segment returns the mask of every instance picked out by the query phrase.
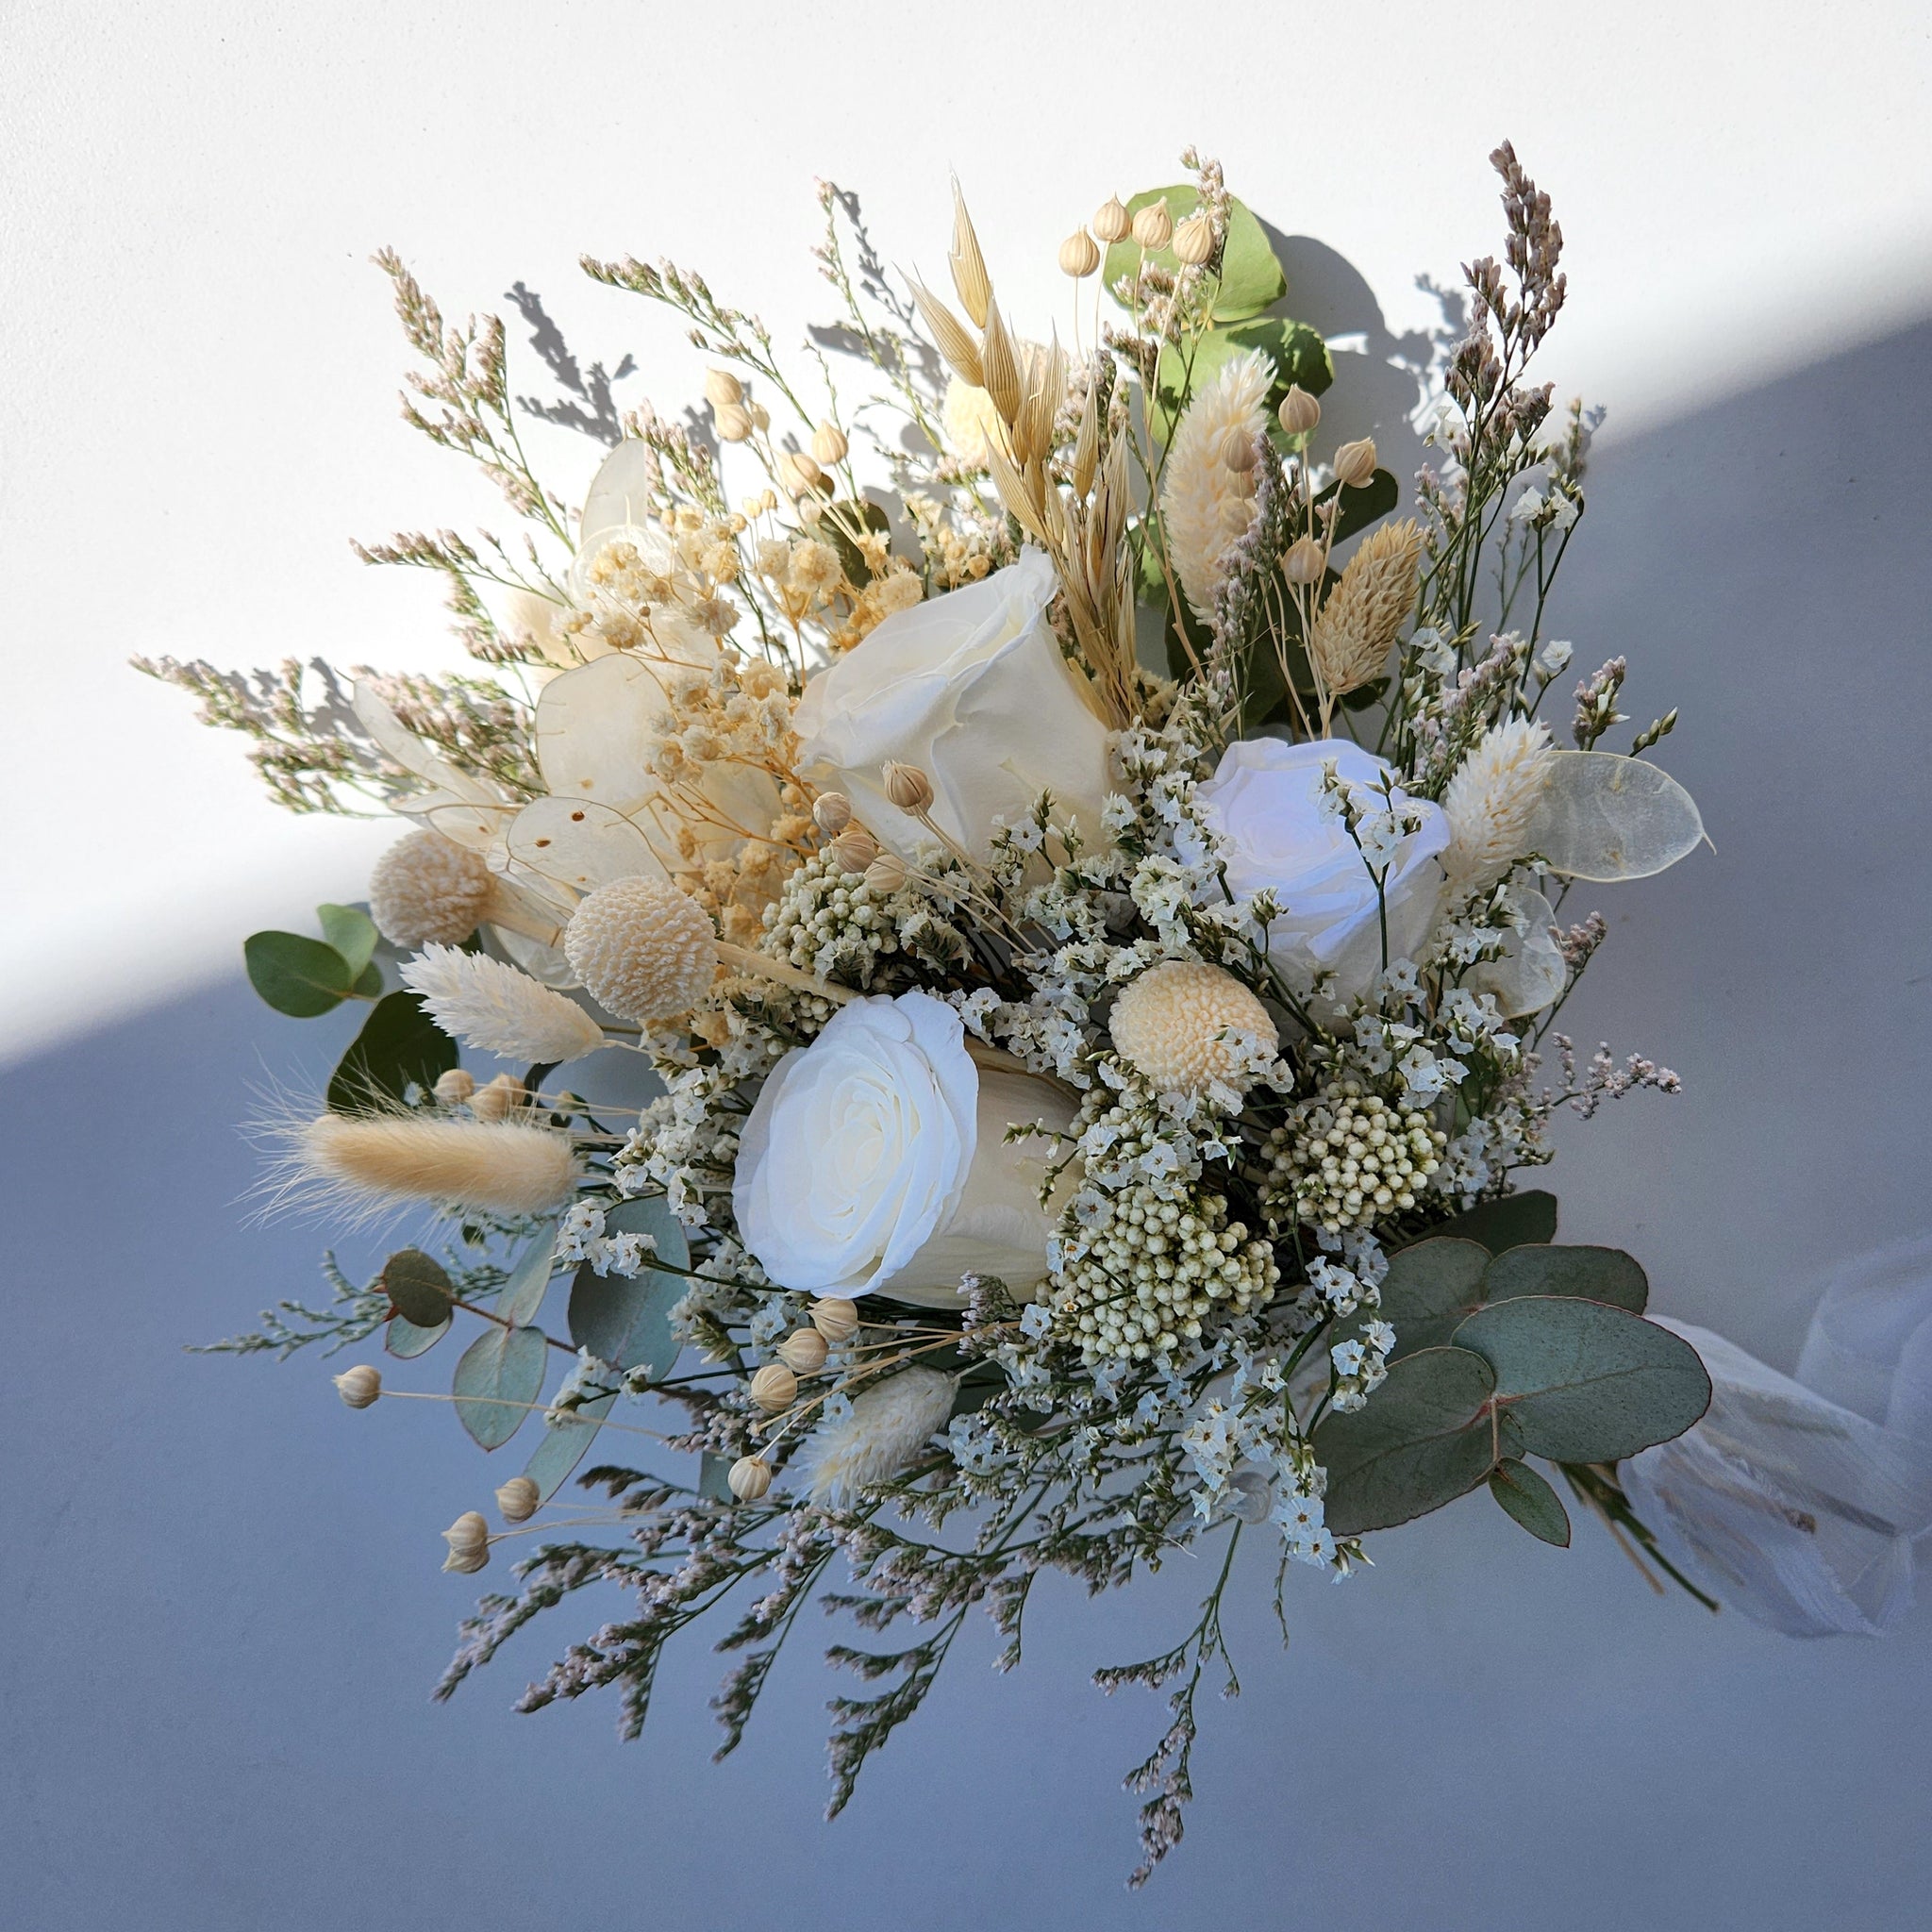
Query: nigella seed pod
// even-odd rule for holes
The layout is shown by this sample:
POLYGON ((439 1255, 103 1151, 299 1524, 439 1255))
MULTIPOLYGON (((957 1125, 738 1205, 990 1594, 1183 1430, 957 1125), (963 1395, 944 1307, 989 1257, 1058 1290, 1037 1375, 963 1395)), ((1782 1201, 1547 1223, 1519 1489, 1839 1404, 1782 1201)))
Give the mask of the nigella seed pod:
POLYGON ((1151 252, 1167 248, 1174 236, 1174 224, 1164 197, 1141 209, 1133 216, 1131 227, 1134 239, 1143 249, 1151 252))
POLYGON ((790 1408, 797 1398, 798 1383, 795 1372, 780 1363, 774 1362, 760 1368, 751 1379, 749 1392, 754 1402, 769 1412, 777 1413, 790 1408))
POLYGON ((495 1491, 495 1497, 500 1514, 506 1522, 520 1524, 528 1520, 540 1507, 541 1492, 536 1482, 526 1475, 521 1474, 508 1479, 495 1491))
POLYGON ((774 1351, 779 1360, 800 1375, 814 1375, 823 1368, 828 1352, 827 1340, 815 1328, 801 1328, 790 1335, 774 1351))
POLYGON ((445 1572, 462 1574, 474 1574, 486 1567, 489 1560, 490 1531, 486 1519, 477 1511, 465 1511, 442 1535, 449 1550, 442 1567, 445 1572))
POLYGON ((361 1409, 373 1405, 381 1394, 381 1375, 379 1371, 371 1365, 358 1364, 333 1377, 334 1384, 343 1403, 353 1409, 361 1409))
POLYGON ((1291 385, 1278 407, 1277 416, 1283 430, 1291 436, 1301 437, 1310 433, 1320 422, 1322 413, 1320 402, 1315 397, 1298 385, 1291 385))
POLYGON ((1130 231, 1130 218, 1124 205, 1114 195, 1096 211, 1091 224, 1091 231, 1101 242, 1110 245, 1124 239, 1130 231))
POLYGON ((734 1462, 727 1475, 727 1483, 734 1496, 743 1503, 758 1501, 770 1489, 774 1473, 770 1464, 759 1457, 746 1456, 734 1462))
POLYGON ((828 1342, 837 1345, 850 1341, 858 1333, 859 1319, 856 1302, 841 1297, 828 1297, 815 1301, 811 1307, 810 1316, 813 1325, 828 1342))
POLYGON ((1311 538, 1303 537, 1291 545, 1281 558, 1280 567, 1283 575, 1291 584, 1307 585, 1318 583, 1323 576, 1325 565, 1323 546, 1311 538))
POLYGON ((1208 261, 1214 251, 1214 239, 1212 224, 1205 213, 1196 213, 1184 220, 1174 231, 1172 246, 1176 258, 1187 266, 1201 266, 1208 261))
POLYGON ((916 815, 929 809, 935 795, 931 783, 925 773, 917 766, 898 761, 888 761, 882 769, 883 786, 889 801, 897 808, 916 815))
POLYGON ((720 406, 714 410, 714 422, 720 440, 730 444, 746 441, 753 435, 754 424, 752 413, 741 405, 733 403, 720 406))
POLYGON ((1092 275, 1101 263, 1101 252, 1092 236, 1083 227, 1067 238, 1059 247, 1058 260, 1062 273, 1074 279, 1081 279, 1092 275))
POLYGON ((821 794, 812 807, 812 816, 819 828, 828 836, 835 837, 846 829, 852 819, 852 808, 849 798, 842 791, 829 791, 821 794))
POLYGON ((1357 489, 1365 487, 1373 478, 1376 464, 1376 447, 1372 438, 1343 443, 1335 454, 1334 470, 1337 480, 1344 487, 1357 489))
POLYGON ((732 372, 715 367, 708 370, 704 379, 704 392, 715 409, 741 404, 744 398, 741 381, 732 372))
POLYGON ((844 460, 849 449, 848 440, 836 425, 828 422, 823 422, 818 426, 810 441, 810 453, 820 465, 834 466, 844 460))

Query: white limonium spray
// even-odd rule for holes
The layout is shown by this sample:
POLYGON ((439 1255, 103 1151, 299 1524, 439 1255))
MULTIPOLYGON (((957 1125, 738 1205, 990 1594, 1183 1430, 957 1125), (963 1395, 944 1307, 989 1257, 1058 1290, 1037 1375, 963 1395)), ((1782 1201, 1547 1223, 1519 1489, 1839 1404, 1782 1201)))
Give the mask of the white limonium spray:
POLYGON ((608 1044, 603 1031, 581 1007, 515 968, 449 945, 430 944, 400 970, 405 984, 419 993, 434 1020, 452 1037, 479 1050, 531 1063, 561 1063, 581 1058, 608 1044))

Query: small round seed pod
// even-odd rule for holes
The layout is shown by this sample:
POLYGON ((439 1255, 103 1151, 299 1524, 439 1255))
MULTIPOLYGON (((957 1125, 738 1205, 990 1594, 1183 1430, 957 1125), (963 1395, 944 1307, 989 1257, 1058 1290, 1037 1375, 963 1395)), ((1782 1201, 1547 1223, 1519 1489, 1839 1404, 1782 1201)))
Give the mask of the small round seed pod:
POLYGON ((720 440, 730 444, 746 441, 753 435, 754 420, 751 412, 739 404, 726 404, 718 407, 714 412, 714 422, 720 440))
POLYGON ((814 1301, 810 1310, 810 1319, 815 1328, 830 1344, 841 1344, 852 1340, 859 1327, 859 1315, 855 1302, 841 1297, 828 1297, 814 1301))
POLYGON ((755 427, 761 432, 769 429, 771 421, 769 411, 759 404, 753 402, 748 405, 749 412, 755 427))
POLYGON ((909 869, 895 854, 881 852, 866 869, 863 875, 866 885, 875 893, 884 896, 896 892, 904 887, 910 875, 909 869))
POLYGON ((1321 406, 1316 397, 1298 385, 1291 385, 1278 407, 1277 417, 1284 431, 1291 436, 1301 437, 1310 433, 1320 422, 1322 413, 1321 406))
POLYGON ((928 809, 934 799, 933 788, 927 774, 917 766, 898 761, 887 761, 882 770, 883 787, 889 801, 898 809, 916 815, 928 809))
POLYGON ((716 941, 708 916, 692 899, 666 882, 637 876, 610 882, 592 892, 576 908, 563 939, 571 967, 594 999, 616 1017, 639 1024, 688 1013, 708 992, 717 973, 716 941))
POLYGON ((1281 574, 1292 584, 1307 585, 1319 583, 1325 568, 1323 546, 1311 538, 1303 537, 1288 548, 1280 561, 1281 574))
POLYGON ((486 1519, 477 1511, 465 1511, 442 1535, 449 1548, 442 1567, 445 1572, 463 1574, 474 1574, 484 1568, 489 1560, 490 1531, 486 1519))
POLYGON ((843 873, 863 874, 879 853, 877 842, 868 831, 855 824, 848 826, 832 843, 829 852, 843 873))
POLYGON ((715 409, 741 404, 744 398, 741 381, 730 371, 714 367, 707 371, 704 380, 704 392, 715 409))
POLYGON ((1131 229, 1134 239, 1145 251, 1156 251, 1167 248, 1174 236, 1174 224, 1164 197, 1139 210, 1132 218, 1131 229))
POLYGON ((1257 458, 1253 433, 1244 426, 1238 425, 1226 430, 1219 447, 1219 455, 1224 465, 1231 471, 1244 475, 1253 471, 1256 465, 1257 458))
POLYGON ((381 1374, 373 1365, 358 1364, 333 1377, 334 1384, 343 1404, 353 1409, 361 1409, 373 1405, 381 1394, 381 1374))
POLYGON ((774 1361, 760 1368, 750 1380, 749 1391, 754 1402, 769 1412, 775 1413, 790 1408, 796 1400, 798 1390, 797 1376, 791 1369, 774 1361))
POLYGON ((1067 238, 1059 247, 1058 258, 1059 267, 1064 274, 1074 279, 1082 279, 1093 274, 1100 265, 1101 252, 1092 236, 1083 227, 1067 238))
POLYGON ((469 1103, 472 1113, 478 1122, 501 1123, 514 1113, 525 1098, 525 1090, 522 1081, 513 1074, 503 1073, 474 1091, 469 1103))
POLYGON ((1174 232, 1172 247, 1177 259, 1188 266, 1201 266, 1208 262, 1213 254, 1214 241, 1212 224, 1205 213, 1194 213, 1180 223, 1174 232))
POLYGON ((807 453, 787 451, 780 454, 777 463, 778 481, 794 499, 804 497, 818 490, 824 480, 824 474, 816 460, 807 453))
POLYGON ((815 430, 810 441, 810 455, 821 465, 833 466, 844 460, 850 445, 843 433, 834 425, 828 422, 822 422, 815 430))
POLYGON ((824 1367, 828 1351, 826 1340, 815 1327, 797 1329, 774 1351, 781 1362, 800 1375, 814 1375, 824 1367))
POLYGON ((500 1514, 506 1522, 521 1524, 532 1517, 540 1506, 541 1493, 537 1483, 526 1475, 521 1474, 508 1479, 495 1491, 495 1497, 500 1514))
POLYGON ((812 816, 819 828, 829 837, 835 837, 845 830, 852 821, 852 807, 848 796, 841 791, 830 791, 821 794, 812 807, 812 816))
POLYGON ((1334 469, 1337 479, 1344 487, 1359 489, 1366 486, 1373 478, 1376 465, 1376 449, 1373 438, 1343 443, 1336 452, 1334 469))
POLYGON ((770 1464, 760 1457, 747 1456, 736 1460, 728 1473, 727 1481, 733 1495, 743 1503, 758 1501, 770 1489, 774 1473, 770 1464))
POLYGON ((1130 217, 1124 204, 1114 195, 1097 210, 1091 223, 1091 233, 1102 242, 1109 245, 1124 239, 1130 231, 1130 217))
POLYGON ((435 1099, 442 1106, 451 1108, 466 1105, 476 1091, 476 1081, 467 1070, 458 1067, 447 1071, 439 1076, 432 1089, 435 1099))

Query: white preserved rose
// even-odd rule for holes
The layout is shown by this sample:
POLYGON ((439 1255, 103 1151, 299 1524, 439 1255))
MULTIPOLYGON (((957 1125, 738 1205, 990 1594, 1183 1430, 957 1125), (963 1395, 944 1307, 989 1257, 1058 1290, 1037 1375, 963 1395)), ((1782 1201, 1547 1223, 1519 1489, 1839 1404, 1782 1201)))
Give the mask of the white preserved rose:
POLYGON ((1334 974, 1330 998, 1339 1006, 1372 985, 1383 963, 1383 917, 1386 909, 1388 960, 1413 956, 1427 937, 1440 904, 1445 877, 1438 858, 1449 841, 1449 823, 1440 807, 1392 789, 1391 804, 1420 815, 1420 828, 1402 837, 1388 859, 1380 893, 1361 853, 1324 791, 1324 765, 1331 759, 1355 800, 1372 813, 1386 810, 1379 781, 1393 768, 1350 741, 1329 740, 1292 744, 1270 737, 1233 742, 1197 794, 1207 824, 1224 841, 1227 884, 1238 898, 1272 891, 1281 909, 1269 927, 1271 955, 1307 974, 1334 974))
POLYGON ((1089 841, 1097 840, 1108 782, 1107 728, 1088 704, 1045 616, 1059 586, 1045 554, 1029 548, 1018 561, 979 582, 890 615, 846 656, 808 683, 794 719, 802 742, 798 770, 811 784, 845 791, 865 826, 901 857, 910 858, 930 834, 886 797, 881 769, 891 759, 920 767, 933 783, 933 821, 969 852, 985 857, 996 815, 1012 824, 1029 812, 1042 791, 1052 791, 1060 813, 1077 820, 1089 841))
POLYGON ((1007 1126, 1039 1119, 1063 1129, 1074 1114, 1056 1088, 1033 1076, 975 1066, 955 1009, 927 993, 857 1000, 841 1008, 809 1045, 785 1055, 767 1079, 742 1131, 732 1196, 741 1238, 775 1284, 795 1291, 851 1297, 877 1290, 926 1307, 958 1307, 958 1281, 967 1272, 995 1275, 1022 1291, 1044 1278, 1055 1212, 1038 1201, 1045 1148, 1041 1141, 1005 1144, 1007 1126))

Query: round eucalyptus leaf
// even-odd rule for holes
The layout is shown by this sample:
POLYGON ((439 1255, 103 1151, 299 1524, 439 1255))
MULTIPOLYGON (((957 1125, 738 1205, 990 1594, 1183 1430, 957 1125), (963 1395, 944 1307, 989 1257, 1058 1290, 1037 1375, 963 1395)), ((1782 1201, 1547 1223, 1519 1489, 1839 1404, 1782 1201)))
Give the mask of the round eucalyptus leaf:
POLYGON ((428 1091, 441 1074, 458 1065, 458 1043, 434 1023, 415 992, 400 991, 385 994, 373 1008, 358 1035, 337 1066, 326 1090, 325 1104, 331 1112, 350 1114, 384 1110, 406 1100, 411 1085, 428 1091))
POLYGON ((395 1314, 418 1329, 435 1329, 449 1324, 455 1289, 447 1273, 434 1258, 417 1248, 408 1248, 389 1256, 379 1280, 395 1314))
POLYGON ((1451 1236, 1478 1241, 1495 1256, 1520 1244, 1554 1242, 1557 1229, 1557 1201, 1545 1191, 1529 1191, 1479 1203, 1475 1208, 1432 1230, 1436 1236, 1451 1236))
POLYGON ((615 1395, 600 1397, 581 1405, 571 1420, 548 1425, 523 1474, 537 1485, 540 1503, 548 1501, 573 1473, 598 1434, 603 1420, 616 1401, 615 1395))
POLYGON ((1643 1271, 1634 1257, 1622 1251, 1601 1246, 1526 1244, 1510 1249, 1489 1264, 1483 1300, 1492 1303, 1525 1295, 1563 1295, 1605 1303, 1641 1316, 1647 1306, 1648 1283, 1643 1271))
POLYGON ((1569 1547, 1572 1534, 1568 1514, 1555 1488, 1540 1474, 1517 1458, 1504 1458, 1489 1477, 1489 1487, 1497 1503, 1523 1527, 1540 1540, 1558 1547, 1569 1547))
POLYGON ((458 1421, 484 1450, 494 1450, 509 1440, 525 1420, 542 1389, 547 1345, 542 1331, 530 1327, 503 1328, 492 1324, 471 1343, 458 1362, 452 1386, 458 1421))
POLYGON ((243 942, 244 963, 251 985, 267 1005, 291 1018, 316 1017, 332 1009, 350 994, 362 969, 353 969, 335 948, 320 941, 294 934, 272 930, 255 933, 243 942))
POLYGON ((1496 1400, 1514 1423, 1525 1452, 1561 1462, 1610 1462, 1680 1435, 1699 1420, 1710 1401, 1710 1381, 1694 1348, 1674 1334, 1619 1307, 1567 1296, 1541 1295, 1492 1302, 1467 1318, 1455 1332, 1455 1347, 1481 1354, 1494 1373, 1496 1400))
MULTIPOLYGON (((1286 277, 1259 222, 1241 200, 1231 198, 1229 223, 1213 305, 1214 320, 1225 324, 1258 316, 1286 292, 1286 277)), ((1176 226, 1195 210, 1200 197, 1195 184, 1186 183, 1137 193, 1126 205, 1131 215, 1163 198, 1176 226)), ((1121 280, 1138 273, 1144 252, 1130 236, 1108 247, 1101 274, 1110 294, 1121 280)), ((1174 275, 1180 270, 1179 262, 1171 248, 1145 252, 1145 260, 1174 275)))
POLYGON ((1392 1255, 1381 1289, 1380 1315, 1396 1329, 1395 1357, 1445 1344, 1456 1327, 1484 1301, 1484 1277, 1491 1266, 1490 1252, 1475 1241, 1454 1238, 1434 1238, 1418 1242, 1392 1255))
POLYGON ((317 910, 325 940, 344 961, 351 979, 358 981, 373 959, 380 936, 369 915, 360 908, 324 903, 317 910))
MULTIPOLYGON (((590 1262, 580 1263, 572 1286, 568 1316, 570 1337, 580 1347, 622 1368, 646 1367, 654 1380, 671 1372, 680 1348, 671 1325, 671 1311, 686 1291, 688 1277, 648 1265, 635 1276, 597 1274, 590 1262)), ((606 1210, 606 1230, 612 1234, 629 1232, 650 1237, 656 1256, 679 1269, 689 1266, 689 1246, 682 1225, 661 1197, 641 1197, 617 1204, 606 1210)))
POLYGON ((425 1353, 446 1336, 452 1324, 452 1318, 446 1314, 441 1323, 431 1326, 420 1326, 399 1314, 391 1316, 385 1328, 384 1346, 387 1353, 399 1359, 412 1359, 425 1353))

